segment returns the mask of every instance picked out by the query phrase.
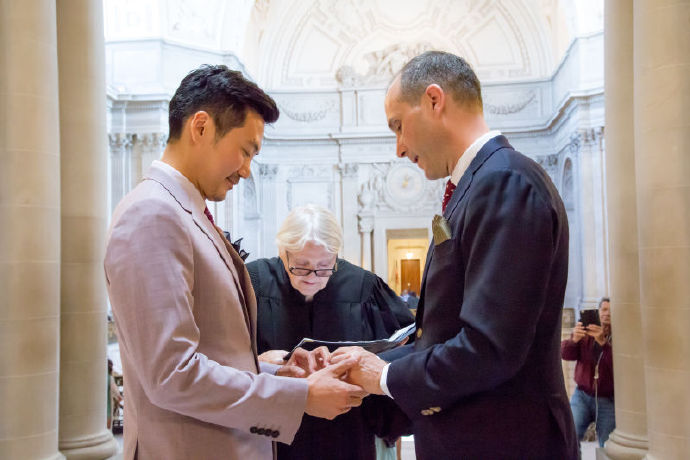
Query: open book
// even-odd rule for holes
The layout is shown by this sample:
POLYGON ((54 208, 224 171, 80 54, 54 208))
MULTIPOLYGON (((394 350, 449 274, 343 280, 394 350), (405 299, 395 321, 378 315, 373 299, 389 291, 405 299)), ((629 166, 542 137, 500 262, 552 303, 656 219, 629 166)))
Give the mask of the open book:
POLYGON ((376 354, 394 348, 399 345, 408 337, 414 333, 415 329, 415 322, 394 332, 389 338, 369 341, 326 341, 307 338, 302 339, 283 359, 288 360, 296 348, 302 348, 308 351, 311 351, 321 346, 326 346, 332 352, 341 347, 348 346, 358 346, 376 354))

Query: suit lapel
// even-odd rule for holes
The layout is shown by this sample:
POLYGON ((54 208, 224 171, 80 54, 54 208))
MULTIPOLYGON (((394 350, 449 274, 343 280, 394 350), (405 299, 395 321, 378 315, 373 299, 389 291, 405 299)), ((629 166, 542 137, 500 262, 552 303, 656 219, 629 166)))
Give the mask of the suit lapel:
MULTIPOLYGON (((493 153, 502 148, 511 147, 507 139, 504 136, 500 135, 489 140, 479 151, 463 175, 454 191, 443 215, 444 218, 449 221, 457 206, 470 188, 474 175, 486 161, 490 158, 493 153)), ((416 318, 417 327, 421 327, 424 310, 424 294, 426 287, 428 269, 433 258, 434 246, 432 238, 427 255, 426 262, 423 274, 420 295, 420 300, 417 311, 416 318)))
MULTIPOLYGON (((230 273, 239 296, 239 301, 243 309, 245 320, 254 340, 256 336, 256 325, 252 318, 251 307, 247 301, 247 289, 240 280, 240 276, 246 272, 243 262, 218 228, 214 226, 202 211, 198 211, 193 204, 190 196, 184 187, 166 173, 153 166, 148 172, 145 180, 152 180, 157 182, 168 191, 184 210, 190 214, 195 224, 210 240, 230 273), (239 262, 238 264, 233 254, 239 262)), ((256 305, 254 300, 253 306, 255 318, 256 305)), ((253 298, 253 290, 250 294, 253 298)))
POLYGON ((252 340, 252 345, 256 353, 256 309, 257 309, 255 296, 246 267, 242 259, 231 244, 224 235, 222 231, 219 227, 215 227, 216 232, 222 239, 226 250, 232 261, 234 268, 234 275, 236 272, 238 283, 238 291, 241 297, 241 302, 244 307, 245 318, 248 328, 251 332, 252 340))
POLYGON ((500 135, 489 140, 480 150, 470 164, 470 165, 461 178, 449 202, 443 215, 448 220, 459 203, 467 192, 472 182, 474 175, 489 158, 498 150, 502 148, 511 147, 507 139, 504 136, 500 135))

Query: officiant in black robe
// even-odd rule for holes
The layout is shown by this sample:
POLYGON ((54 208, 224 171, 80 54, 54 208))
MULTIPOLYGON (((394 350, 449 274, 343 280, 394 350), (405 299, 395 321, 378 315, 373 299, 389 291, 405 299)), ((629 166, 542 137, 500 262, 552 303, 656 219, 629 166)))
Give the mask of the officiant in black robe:
MULTIPOLYGON (((376 275, 337 257, 337 250, 342 244, 342 234, 336 220, 328 210, 311 205, 294 209, 283 223, 276 239, 281 257, 255 260, 247 265, 257 300, 257 341, 259 354, 268 355, 271 350, 289 351, 305 337, 331 341, 356 341, 386 338, 398 329, 413 322, 414 318, 404 302, 376 275)), ((389 413, 399 410, 389 397, 372 396, 365 398, 361 407, 355 407, 331 421, 304 415, 302 424, 291 445, 278 444, 278 459, 341 459, 372 460, 376 459, 375 434, 391 441, 407 429, 401 425, 391 427, 389 413)))

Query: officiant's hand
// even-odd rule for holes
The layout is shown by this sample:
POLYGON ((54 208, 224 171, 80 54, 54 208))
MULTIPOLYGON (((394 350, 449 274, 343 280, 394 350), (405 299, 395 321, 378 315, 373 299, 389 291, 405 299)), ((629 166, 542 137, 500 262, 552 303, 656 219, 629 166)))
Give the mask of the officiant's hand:
POLYGON ((357 359, 357 364, 350 369, 347 375, 347 381, 361 387, 368 393, 383 395, 384 393, 380 385, 380 380, 383 369, 387 363, 376 355, 367 351, 360 347, 341 347, 334 351, 331 357, 331 363, 336 364, 342 361, 353 358, 357 359))

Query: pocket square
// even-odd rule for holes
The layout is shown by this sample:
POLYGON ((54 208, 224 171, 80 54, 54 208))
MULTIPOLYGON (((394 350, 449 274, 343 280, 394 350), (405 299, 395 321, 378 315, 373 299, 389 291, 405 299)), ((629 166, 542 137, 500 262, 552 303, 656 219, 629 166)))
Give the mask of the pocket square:
POLYGON ((225 231, 223 231, 224 236, 233 247, 243 261, 245 261, 250 254, 246 251, 240 247, 241 241, 242 243, 243 238, 240 238, 234 242, 232 242, 231 237, 229 232, 225 231))
POLYGON ((436 246, 448 240, 452 237, 451 230, 447 220, 443 217, 437 214, 433 217, 432 224, 432 230, 433 234, 434 244, 436 246))

